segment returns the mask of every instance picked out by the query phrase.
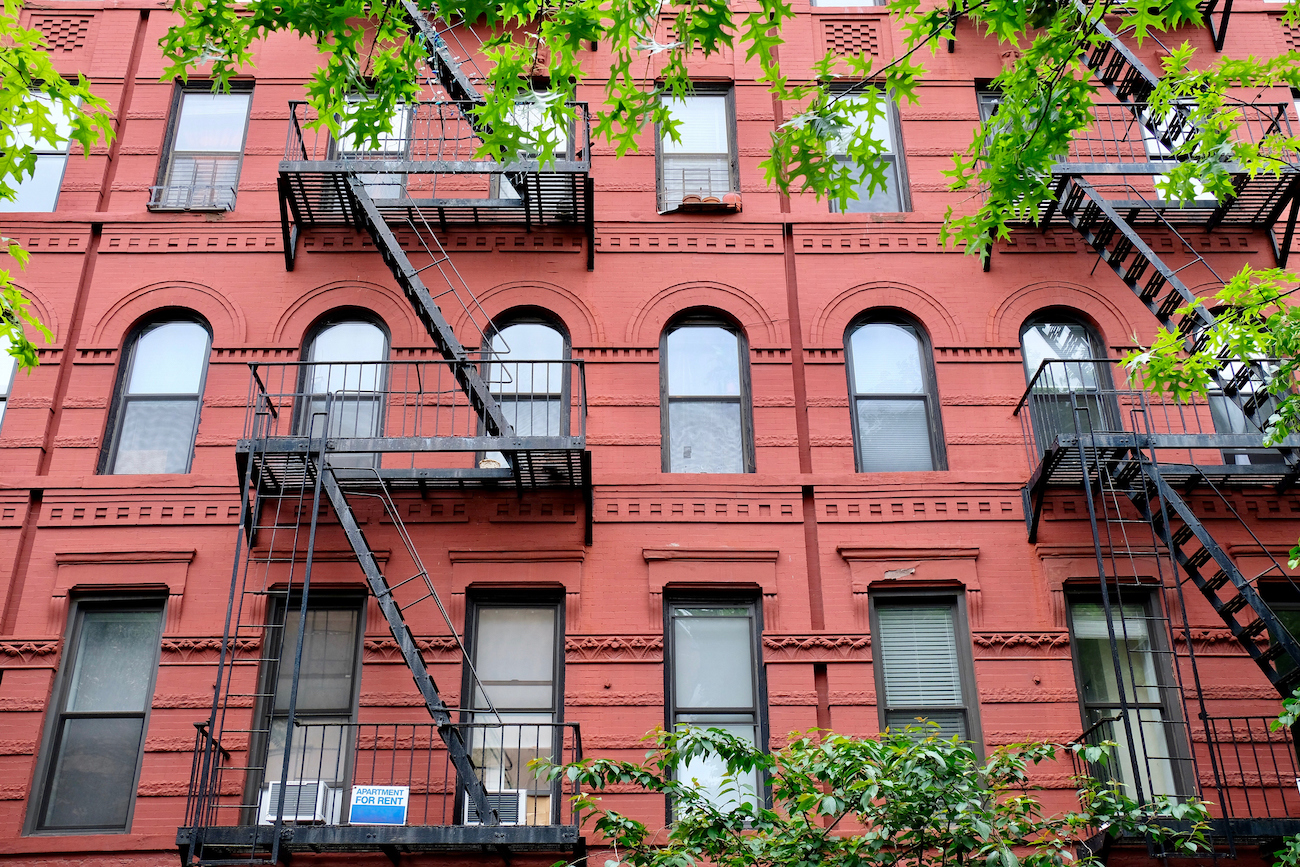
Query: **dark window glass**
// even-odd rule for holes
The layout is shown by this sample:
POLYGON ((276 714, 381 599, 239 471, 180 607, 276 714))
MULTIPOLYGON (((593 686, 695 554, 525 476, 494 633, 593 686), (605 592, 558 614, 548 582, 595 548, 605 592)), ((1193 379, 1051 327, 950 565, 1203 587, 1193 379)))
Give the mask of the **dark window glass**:
POLYGON ((130 347, 115 416, 116 428, 108 471, 113 474, 187 473, 190 468, 210 347, 210 335, 202 325, 192 321, 173 321, 154 324, 141 331, 130 347))
POLYGON ((877 662, 881 670, 877 680, 883 691, 883 724, 895 728, 918 724, 918 720, 935 723, 941 736, 967 739, 973 737, 971 685, 967 682, 969 675, 959 650, 958 636, 965 634, 957 625, 958 607, 950 601, 937 602, 888 602, 875 605, 877 662))
POLYGON ((749 409, 743 357, 745 351, 742 338, 734 331, 716 324, 683 324, 670 330, 664 342, 664 376, 666 417, 664 469, 669 472, 737 473, 750 471, 748 436, 749 409))
POLYGON ((153 693, 163 612, 160 606, 145 608, 78 608, 64 661, 47 765, 35 825, 36 831, 85 831, 124 832, 128 830, 148 711, 153 693))
POLYGON ((205 91, 181 91, 174 119, 170 148, 165 158, 159 186, 155 188, 150 204, 151 208, 170 210, 178 209, 229 210, 234 207, 244 146, 245 132, 251 104, 251 92, 214 93, 205 91))
POLYGON ((857 468, 859 472, 933 470, 941 467, 937 418, 937 404, 932 383, 929 350, 915 327, 905 323, 878 321, 863 323, 852 328, 847 342, 850 384, 853 401, 853 420, 857 449, 857 468))
MULTIPOLYGON (((667 661, 671 686, 669 724, 722 729, 753 745, 762 741, 759 675, 756 650, 758 629, 756 605, 751 602, 708 604, 685 601, 669 604, 667 661)), ((740 792, 722 791, 724 767, 716 758, 699 758, 676 770, 678 778, 694 780, 715 804, 726 806, 757 802, 759 784, 756 775, 740 782, 740 792)))
POLYGON ((672 117, 679 122, 677 127, 678 141, 673 141, 666 130, 662 132, 659 143, 660 195, 660 211, 675 210, 688 198, 704 202, 712 198, 720 202, 722 196, 735 189, 732 129, 728 95, 720 93, 698 93, 680 98, 665 98, 664 102, 672 117))
MULTIPOLYGON (((869 123, 872 137, 881 144, 881 157, 884 162, 885 186, 869 192, 869 182, 864 172, 858 170, 860 178, 856 185, 857 198, 848 201, 843 213, 900 212, 907 210, 905 194, 906 182, 902 162, 898 128, 893 103, 880 90, 870 94, 846 98, 854 128, 828 144, 828 151, 842 162, 849 163, 848 149, 851 139, 869 123), (869 99, 881 100, 884 104, 884 113, 868 120, 869 99)), ((832 203, 832 211, 841 211, 837 204, 832 203)))
POLYGON ((1122 783, 1135 798, 1134 780, 1140 780, 1143 796, 1180 794, 1178 759, 1173 752, 1179 741, 1177 716, 1164 693, 1171 691, 1169 675, 1160 656, 1162 621, 1152 615, 1153 600, 1146 602, 1112 602, 1111 627, 1102 602, 1071 600, 1070 613, 1085 727, 1102 724, 1090 741, 1110 740, 1116 743, 1106 775, 1122 783), (1109 636, 1113 625, 1119 659, 1118 672, 1109 636), (1139 765, 1135 772, 1130 751, 1130 736, 1134 742, 1139 765), (1127 704, 1129 716, 1127 727, 1122 718, 1122 704, 1127 704))

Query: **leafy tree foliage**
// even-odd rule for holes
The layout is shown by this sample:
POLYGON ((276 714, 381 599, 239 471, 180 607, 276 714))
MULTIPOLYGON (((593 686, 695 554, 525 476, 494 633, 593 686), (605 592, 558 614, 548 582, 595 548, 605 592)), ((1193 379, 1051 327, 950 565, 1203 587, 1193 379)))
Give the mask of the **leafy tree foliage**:
MULTIPOLYGON (((983 760, 957 738, 941 739, 932 727, 886 732, 871 740, 825 733, 793 738, 787 746, 767 754, 722 730, 681 727, 674 731, 657 730, 648 737, 653 747, 642 763, 593 758, 562 766, 536 762, 552 778, 564 775, 581 787, 575 803, 616 854, 619 863, 634 867, 690 867, 704 863, 724 867, 938 867, 967 863, 998 867, 1060 867, 1076 860, 1076 846, 1100 833, 1142 835, 1190 855, 1205 850, 1208 813, 1200 801, 1178 802, 1162 796, 1143 806, 1126 797, 1118 784, 1104 785, 1087 775, 1077 778, 1080 810, 1045 816, 1032 781, 1032 767, 1077 753, 1085 762, 1104 762, 1111 743, 1095 746, 1030 743, 1001 748, 983 760), (627 784, 669 798, 675 818, 661 831, 601 805, 600 791, 627 784), (701 787, 680 770, 706 763, 721 775, 721 786, 701 787), (771 807, 743 794, 757 773, 770 784, 771 807)), ((1086 856, 1080 865, 1099 864, 1086 856)))
MULTIPOLYGON (((87 155, 92 146, 112 139, 111 115, 107 103, 92 94, 88 80, 80 74, 74 83, 58 73, 45 50, 49 49, 39 31, 19 25, 19 0, 4 0, 0 12, 0 200, 14 200, 18 183, 34 174, 37 160, 33 147, 41 142, 57 145, 69 140, 78 143, 87 155), (67 127, 67 134, 60 130, 60 121, 67 127)), ((11 269, 0 268, 0 338, 9 341, 9 351, 24 369, 37 364, 37 348, 24 329, 26 324, 49 340, 51 332, 36 319, 27 300, 13 282, 11 269)), ((0 237, 0 248, 20 267, 26 264, 27 254, 16 240, 0 237)))

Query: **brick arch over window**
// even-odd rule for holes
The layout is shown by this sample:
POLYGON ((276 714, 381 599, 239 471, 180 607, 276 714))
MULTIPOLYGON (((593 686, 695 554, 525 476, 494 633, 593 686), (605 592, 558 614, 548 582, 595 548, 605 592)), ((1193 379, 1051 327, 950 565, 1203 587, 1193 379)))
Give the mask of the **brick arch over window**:
POLYGON ((680 312, 695 308, 712 308, 730 315, 744 332, 751 348, 756 349, 778 346, 783 337, 782 329, 757 300, 738 288, 720 283, 695 281, 675 285, 662 290, 634 311, 627 327, 626 338, 630 346, 658 345, 660 336, 668 322, 680 312))
POLYGON ((43 335, 30 325, 24 325, 26 336, 36 344, 38 348, 49 346, 58 346, 62 337, 58 319, 53 309, 46 301, 40 292, 15 283, 14 287, 28 300, 32 314, 52 332, 51 337, 47 344, 43 335))
POLYGON ((390 333, 390 347, 406 347, 427 345, 430 339, 405 298, 395 290, 383 285, 353 280, 329 283, 306 292, 288 307, 276 324, 271 338, 274 343, 301 347, 313 325, 331 311, 341 308, 358 308, 370 311, 385 323, 390 333))
POLYGON ((901 283, 876 282, 856 286, 842 292, 823 307, 812 322, 809 346, 841 346, 849 324, 873 308, 891 308, 908 313, 922 325, 928 333, 932 346, 960 346, 966 344, 966 336, 961 326, 938 300, 921 289, 901 283))
MULTIPOLYGON (((522 307, 542 308, 562 322, 568 332, 571 346, 605 346, 606 339, 603 325, 589 306, 573 292, 558 285, 537 281, 515 281, 494 286, 476 295, 489 321, 495 321, 503 312, 522 307)), ((462 339, 475 343, 477 339, 468 337, 471 331, 468 315, 459 310, 460 315, 452 322, 458 335, 468 335, 462 339)))
POLYGON ((1059 282, 1032 284, 1015 291, 989 313, 986 336, 989 346, 1019 346, 1021 330, 1025 322, 1038 311, 1048 308, 1069 308, 1092 324, 1106 347, 1127 342, 1136 331, 1140 337, 1154 331, 1155 323, 1153 317, 1141 322, 1140 328, 1115 304, 1104 294, 1090 287, 1059 282))
POLYGON ((185 308, 201 316, 210 326, 214 347, 243 345, 247 338, 246 322, 242 311, 231 299, 209 286, 187 282, 169 281, 144 286, 125 295, 109 308, 94 326, 90 343, 94 347, 121 347, 130 329, 153 312, 165 308, 185 308))

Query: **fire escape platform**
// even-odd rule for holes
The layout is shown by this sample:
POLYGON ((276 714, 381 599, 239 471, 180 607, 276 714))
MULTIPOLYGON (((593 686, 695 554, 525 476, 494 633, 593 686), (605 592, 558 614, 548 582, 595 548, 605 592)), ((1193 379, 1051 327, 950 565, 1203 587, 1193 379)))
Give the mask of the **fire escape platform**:
MULTIPOLYGON (((583 840, 576 825, 451 825, 443 826, 287 825, 281 829, 280 847, 291 852, 374 852, 391 851, 395 854, 414 852, 464 852, 479 849, 499 852, 502 847, 511 852, 540 852, 569 853, 582 847, 583 840)), ((239 825, 204 828, 201 833, 204 851, 210 858, 224 848, 233 853, 246 853, 252 848, 269 849, 275 829, 270 825, 239 825)), ((185 850, 194 843, 196 828, 179 828, 176 843, 185 850)))

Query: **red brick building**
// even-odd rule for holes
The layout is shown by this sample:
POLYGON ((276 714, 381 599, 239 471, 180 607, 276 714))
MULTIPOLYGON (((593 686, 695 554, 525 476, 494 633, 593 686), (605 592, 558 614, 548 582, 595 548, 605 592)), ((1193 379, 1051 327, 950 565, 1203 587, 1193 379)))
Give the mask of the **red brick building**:
MULTIPOLYGON (((1300 815, 1293 742, 1265 726, 1294 682, 1299 595, 1284 564, 1300 528, 1291 448, 1262 450, 1255 422, 1269 410, 1249 371, 1231 370, 1210 400, 1178 407, 1130 391, 1108 363, 1222 275, 1284 259, 1297 213, 1294 176, 1245 178, 1229 204, 1160 202, 1152 186, 1180 132, 1139 104, 1159 46, 1132 53, 1118 37, 1092 55, 1102 87, 1097 124, 1059 169, 1059 205, 997 247, 989 268, 938 243, 944 208, 962 201, 940 174, 997 97, 981 87, 1000 70, 1006 49, 963 25, 955 49, 934 55, 919 104, 891 107, 889 188, 841 214, 810 197, 770 191, 758 167, 777 116, 752 67, 730 53, 698 64, 698 95, 679 105, 684 141, 664 145, 647 129, 639 153, 618 159, 578 121, 547 168, 474 159, 472 130, 453 103, 475 85, 466 27, 443 32, 425 104, 405 107, 377 152, 305 129, 304 85, 317 60, 311 45, 284 35, 267 42, 228 96, 160 80, 167 5, 143 0, 30 0, 22 20, 44 32, 61 71, 86 73, 117 112, 117 140, 85 158, 49 148, 0 227, 33 253, 18 281, 55 335, 32 374, 0 375, 0 726, 0 858, 11 863, 242 863, 250 861, 552 863, 590 845, 561 792, 526 772, 530 756, 640 755, 645 731, 679 722, 719 725, 768 745, 815 725, 865 737, 920 715, 986 749, 1029 739, 1110 738, 1122 743, 1116 774, 1132 791, 1212 800, 1218 851, 1258 861, 1300 815), (404 822, 371 825, 393 809, 406 789, 404 822)), ((884 8, 804 5, 781 53, 793 75, 826 50, 893 56, 901 36, 884 8)), ((1286 52, 1298 38, 1262 0, 1238 0, 1205 28, 1176 33, 1206 55, 1286 52)), ((1250 93, 1241 110, 1243 136, 1296 123, 1291 93, 1250 93)), ((1050 807, 1070 808, 1069 765, 1042 773, 1050 807)), ((648 822, 665 814, 662 800, 628 792, 610 796, 648 822)), ((1146 859, 1135 840, 1111 857, 1146 859)))

